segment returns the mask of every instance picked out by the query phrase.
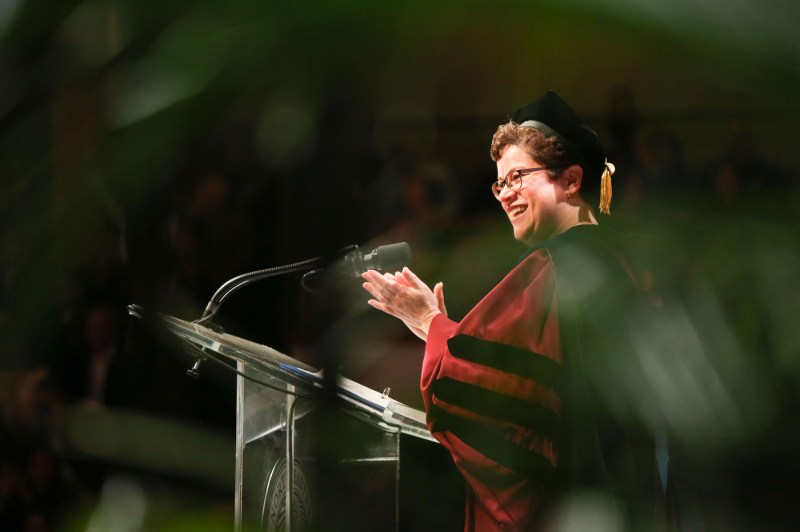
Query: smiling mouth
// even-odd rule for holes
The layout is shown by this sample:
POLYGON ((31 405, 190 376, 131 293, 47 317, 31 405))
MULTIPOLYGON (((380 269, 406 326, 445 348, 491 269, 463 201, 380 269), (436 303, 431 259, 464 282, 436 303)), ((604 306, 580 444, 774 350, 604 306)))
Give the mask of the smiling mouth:
POLYGON ((514 218, 520 215, 528 209, 527 205, 520 205, 522 206, 517 206, 512 208, 508 211, 509 215, 510 218, 514 218))

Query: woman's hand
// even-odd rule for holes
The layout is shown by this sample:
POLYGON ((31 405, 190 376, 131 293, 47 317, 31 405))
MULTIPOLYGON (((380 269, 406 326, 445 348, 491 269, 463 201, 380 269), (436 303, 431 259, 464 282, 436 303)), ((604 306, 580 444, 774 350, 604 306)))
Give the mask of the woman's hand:
POLYGON ((366 282, 362 285, 373 298, 367 302, 375 308, 398 318, 416 335, 426 341, 430 324, 434 317, 440 313, 446 315, 443 292, 443 283, 437 283, 432 290, 424 283, 408 268, 404 268, 402 272, 381 274, 373 270, 368 271, 361 275, 366 282))

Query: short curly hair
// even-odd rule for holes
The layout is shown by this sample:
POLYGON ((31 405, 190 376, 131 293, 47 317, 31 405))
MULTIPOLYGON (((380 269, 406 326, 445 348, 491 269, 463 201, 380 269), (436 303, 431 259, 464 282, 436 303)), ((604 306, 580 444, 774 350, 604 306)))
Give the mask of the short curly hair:
POLYGON ((509 122, 500 125, 495 132, 491 141, 490 152, 491 159, 495 162, 500 158, 504 149, 508 146, 515 145, 524 149, 530 156, 551 169, 547 173, 552 178, 557 177, 563 169, 574 163, 567 156, 564 148, 555 137, 547 136, 539 130, 532 127, 523 126, 509 119, 509 122))

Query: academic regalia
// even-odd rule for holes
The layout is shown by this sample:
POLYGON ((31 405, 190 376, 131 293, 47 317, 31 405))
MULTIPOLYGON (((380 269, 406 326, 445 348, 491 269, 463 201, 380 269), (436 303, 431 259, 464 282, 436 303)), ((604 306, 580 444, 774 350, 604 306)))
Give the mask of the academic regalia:
POLYGON ((450 453, 470 488, 466 524, 466 530, 538 530, 549 517, 561 494, 577 488, 599 489, 630 505, 628 520, 638 521, 638 512, 650 513, 653 500, 638 501, 640 493, 653 493, 654 455, 647 439, 638 437, 638 430, 614 416, 602 399, 605 387, 617 387, 620 372, 614 369, 636 359, 624 324, 643 308, 635 284, 625 265, 603 238, 600 226, 577 226, 530 250, 520 263, 458 323, 440 314, 431 323, 422 367, 421 386, 430 431, 450 453))

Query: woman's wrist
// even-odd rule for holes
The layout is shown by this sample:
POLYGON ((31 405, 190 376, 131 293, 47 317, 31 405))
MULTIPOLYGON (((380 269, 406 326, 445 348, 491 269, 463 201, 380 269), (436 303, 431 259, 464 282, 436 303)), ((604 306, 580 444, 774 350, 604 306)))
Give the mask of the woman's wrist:
POLYGON ((431 323, 435 317, 442 313, 437 309, 433 309, 429 312, 426 312, 421 319, 419 329, 427 335, 429 331, 431 323))

